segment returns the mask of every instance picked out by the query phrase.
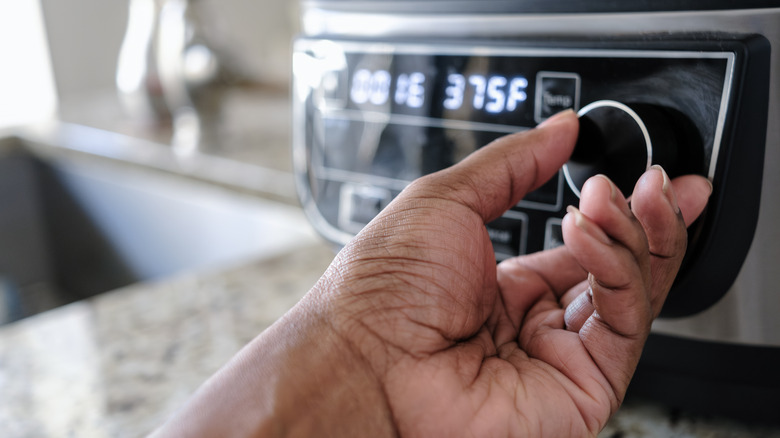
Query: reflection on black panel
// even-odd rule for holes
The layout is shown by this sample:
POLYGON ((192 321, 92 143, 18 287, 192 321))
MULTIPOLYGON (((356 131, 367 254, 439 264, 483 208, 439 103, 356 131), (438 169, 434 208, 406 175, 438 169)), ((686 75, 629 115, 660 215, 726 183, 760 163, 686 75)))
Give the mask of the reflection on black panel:
POLYGON ((398 123, 380 123, 339 119, 325 119, 324 145, 321 144, 324 168, 335 169, 366 175, 368 181, 373 176, 410 182, 419 177, 448 167, 461 160, 477 149, 504 135, 505 133, 424 126, 411 126, 398 123))

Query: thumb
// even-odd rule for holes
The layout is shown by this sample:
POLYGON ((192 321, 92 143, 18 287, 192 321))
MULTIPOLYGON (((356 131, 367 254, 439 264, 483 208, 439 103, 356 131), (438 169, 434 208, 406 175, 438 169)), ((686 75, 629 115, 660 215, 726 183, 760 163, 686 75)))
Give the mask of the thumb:
POLYGON ((420 184, 424 187, 446 187, 450 189, 446 194, 436 193, 437 197, 445 197, 465 205, 481 216, 484 222, 488 222, 500 216, 519 201, 529 192, 539 187, 547 181, 560 169, 570 156, 576 142, 579 128, 577 115, 571 110, 567 110, 552 117, 534 129, 502 137, 475 152, 462 161, 449 168, 426 177, 435 180, 435 184, 420 184))

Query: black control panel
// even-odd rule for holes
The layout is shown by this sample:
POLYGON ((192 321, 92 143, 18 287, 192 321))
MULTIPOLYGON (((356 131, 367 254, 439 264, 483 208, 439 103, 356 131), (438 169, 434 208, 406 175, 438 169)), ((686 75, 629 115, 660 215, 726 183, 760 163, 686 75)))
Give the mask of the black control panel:
POLYGON ((420 44, 416 42, 315 40, 303 39, 296 42, 294 58, 295 132, 295 162, 302 202, 315 227, 334 243, 345 244, 415 178, 448 167, 479 148, 508 133, 530 129, 560 111, 571 108, 580 113, 581 127, 579 142, 568 164, 553 178, 487 227, 498 260, 562 245, 561 220, 568 205, 578 204, 579 188, 588 177, 601 172, 611 176, 628 196, 639 176, 653 164, 662 164, 671 176, 694 173, 709 177, 716 185, 726 172, 724 158, 734 133, 733 107, 741 83, 740 71, 747 58, 749 44, 739 41, 658 41, 643 43, 554 43, 513 42, 420 44))

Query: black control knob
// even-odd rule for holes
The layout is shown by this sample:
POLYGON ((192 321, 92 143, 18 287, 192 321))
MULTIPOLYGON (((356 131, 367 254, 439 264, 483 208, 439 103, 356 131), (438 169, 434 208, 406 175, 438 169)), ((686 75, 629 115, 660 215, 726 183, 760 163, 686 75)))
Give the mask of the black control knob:
MULTIPOLYGON (((612 179, 625 196, 631 195, 636 182, 651 165, 660 164, 671 174, 676 172, 681 155, 680 138, 687 135, 681 127, 681 115, 670 111, 660 106, 645 104, 626 104, 610 100, 602 100, 591 103, 580 110, 580 131, 575 150, 563 169, 569 187, 579 198, 581 188, 587 179, 598 174, 604 174, 612 179)), ((685 147, 699 151, 701 147, 694 144, 685 147)))

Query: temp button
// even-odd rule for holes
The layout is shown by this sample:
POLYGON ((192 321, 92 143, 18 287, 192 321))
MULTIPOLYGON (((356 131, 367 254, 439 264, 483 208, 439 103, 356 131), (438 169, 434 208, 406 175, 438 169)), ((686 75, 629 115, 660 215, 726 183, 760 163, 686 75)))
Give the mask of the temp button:
POLYGON ((341 229, 353 233, 357 233, 387 206, 392 199, 392 195, 390 191, 386 189, 369 185, 362 185, 346 183, 341 188, 339 212, 339 225, 341 229))
POLYGON ((535 112, 535 122, 540 123, 561 111, 568 109, 579 110, 580 98, 581 78, 577 73, 556 72, 542 71, 537 74, 536 81, 535 112))

